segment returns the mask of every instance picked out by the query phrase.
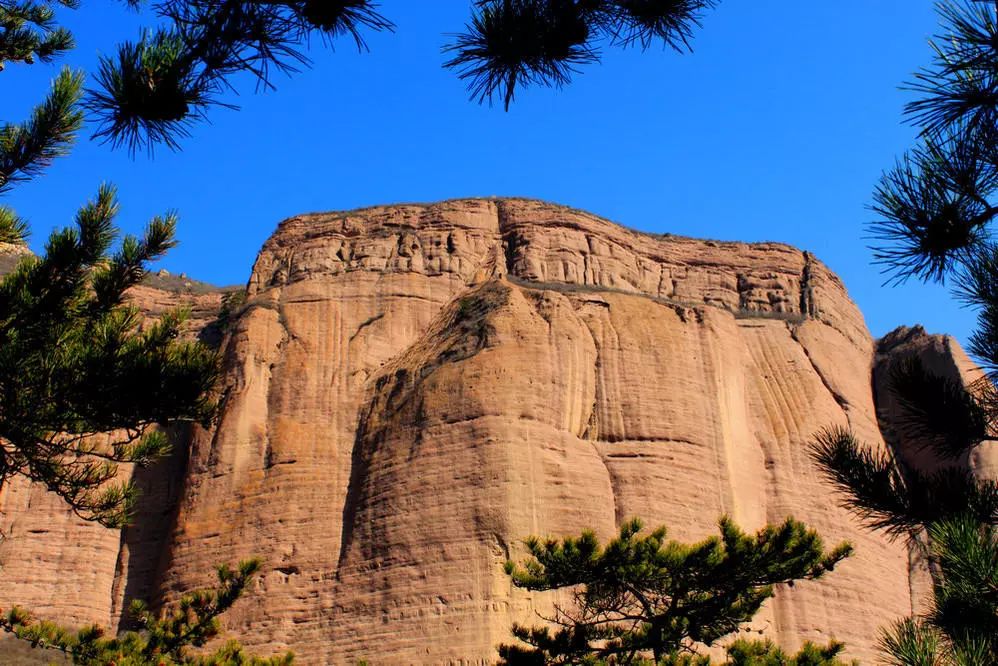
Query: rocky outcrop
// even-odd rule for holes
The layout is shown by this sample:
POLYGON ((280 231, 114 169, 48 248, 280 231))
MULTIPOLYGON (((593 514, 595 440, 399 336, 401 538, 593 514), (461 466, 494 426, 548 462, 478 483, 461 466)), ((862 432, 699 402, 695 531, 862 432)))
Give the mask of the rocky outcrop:
MULTIPOLYGON (((4 521, 20 558, 35 557, 36 574, 4 568, 0 605, 15 601, 67 619, 119 623, 127 597, 148 594, 166 603, 183 591, 212 582, 212 564, 258 554, 267 561, 257 589, 234 609, 228 623, 261 651, 293 648, 305 663, 479 663, 491 660, 513 621, 534 621, 555 599, 512 589, 501 563, 523 553, 522 539, 531 534, 567 535, 589 527, 606 537, 631 515, 668 526, 674 538, 695 539, 711 533, 724 512, 749 529, 794 514, 831 540, 850 539, 858 552, 826 579, 780 591, 752 626, 789 646, 833 636, 848 642, 853 657, 871 657, 879 625, 911 611, 913 591, 906 548, 863 530, 844 511, 807 456, 807 442, 822 426, 848 425, 873 446, 884 446, 871 384, 873 367, 894 352, 876 348, 840 281, 812 255, 778 243, 727 243, 638 233, 579 211, 528 200, 463 200, 301 216, 285 221, 260 252, 248 286, 248 301, 225 341, 223 403, 216 427, 195 433, 183 455, 152 476, 148 518, 122 538, 70 521, 55 535, 39 536, 32 529, 60 511, 41 494, 24 489, 3 499, 4 521), (57 580, 67 570, 100 582, 72 593, 57 580)), ((953 346, 925 351, 944 360, 958 355, 953 346)))
POLYGON ((0 275, 6 274, 13 269, 21 258, 32 255, 29 249, 26 245, 20 243, 12 243, 0 242, 0 275))

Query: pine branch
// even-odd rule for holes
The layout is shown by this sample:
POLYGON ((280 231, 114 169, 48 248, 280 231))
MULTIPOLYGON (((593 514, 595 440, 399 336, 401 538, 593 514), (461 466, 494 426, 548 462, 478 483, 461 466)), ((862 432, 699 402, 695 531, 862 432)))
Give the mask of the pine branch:
POLYGON ((699 27, 703 11, 716 5, 715 0, 678 0, 666 3, 643 0, 483 0, 476 3, 476 9, 464 32, 454 36, 454 42, 443 49, 452 56, 444 66, 456 71, 461 79, 466 81, 472 99, 484 104, 500 98, 507 112, 518 88, 534 85, 560 87, 570 82, 573 75, 582 67, 599 61, 599 42, 604 41, 625 46, 635 43, 646 49, 657 41, 678 51, 688 51, 694 28, 699 27))
POLYGON ((926 474, 911 470, 901 471, 891 456, 885 453, 876 454, 862 447, 849 431, 836 427, 819 433, 812 447, 812 456, 825 475, 843 494, 842 505, 854 513, 871 528, 885 531, 892 538, 915 536, 932 523, 968 513, 983 523, 998 521, 998 484, 990 480, 979 481, 967 470, 953 467, 926 474))
POLYGON ((454 55, 444 66, 457 70, 460 78, 467 81, 472 98, 480 102, 491 101, 494 95, 501 95, 506 111, 514 98, 517 87, 533 84, 559 87, 569 82, 577 67, 599 61, 599 54, 590 43, 592 26, 588 19, 590 15, 580 3, 538 0, 497 0, 493 2, 482 3, 463 34, 457 36, 455 42, 443 50, 454 55))
POLYGON ((393 31, 394 25, 376 11, 377 3, 367 0, 267 0, 256 2, 237 0, 165 0, 155 5, 158 14, 168 26, 142 35, 138 42, 124 42, 114 57, 102 59, 97 77, 98 88, 88 91, 86 106, 99 122, 95 137, 116 146, 126 146, 131 153, 141 149, 151 151, 157 144, 178 150, 179 140, 188 136, 192 125, 206 118, 210 106, 235 107, 220 100, 221 93, 235 89, 231 79, 245 72, 257 78, 258 88, 273 89, 272 70, 289 75, 310 64, 302 50, 314 34, 327 43, 346 36, 361 49, 365 48, 364 31, 393 31))
POLYGON ((46 621, 36 622, 27 611, 16 607, 0 618, 0 629, 38 647, 62 652, 78 664, 99 665, 116 663, 127 664, 156 664, 162 666, 230 666, 237 664, 248 666, 290 666, 294 660, 292 652, 266 659, 245 654, 238 642, 230 641, 210 654, 190 655, 188 649, 203 647, 207 642, 221 634, 220 616, 229 610, 260 569, 260 560, 253 559, 242 562, 234 569, 224 565, 217 567, 219 582, 214 589, 192 591, 183 595, 174 609, 168 609, 157 617, 140 601, 133 602, 131 610, 143 628, 139 631, 128 631, 109 638, 101 627, 94 625, 77 630, 68 629, 46 621))
POLYGON ((993 127, 996 119, 995 107, 998 102, 998 71, 995 46, 998 42, 998 24, 995 17, 995 9, 984 2, 971 0, 964 2, 941 2, 936 5, 944 31, 930 43, 936 53, 932 66, 921 71, 907 87, 922 96, 906 106, 906 113, 911 121, 928 133, 937 132, 955 124, 962 123, 972 127, 993 127))
POLYGON ((145 276, 146 264, 174 246, 175 217, 155 218, 142 238, 126 237, 117 253, 109 255, 116 233, 113 222, 118 209, 114 188, 106 185, 77 213, 76 227, 52 233, 43 256, 21 262, 13 272, 0 281, 0 443, 0 482, 14 474, 22 474, 60 495, 80 517, 114 527, 127 523, 136 493, 131 483, 116 483, 119 462, 146 464, 164 455, 170 446, 164 434, 151 429, 152 424, 179 421, 209 423, 215 408, 211 392, 219 374, 216 353, 197 343, 177 340, 184 312, 170 313, 144 326, 137 309, 123 305, 125 292, 145 276))
MULTIPOLYGON (((931 449, 939 455, 951 459, 959 459, 992 435, 994 415, 986 407, 986 402, 979 399, 959 382, 929 373, 918 358, 914 357, 900 362, 891 369, 889 380, 890 390, 898 401, 900 409, 895 421, 898 433, 903 441, 923 449, 931 449)), ((988 390, 985 383, 979 390, 988 390)))
POLYGON ((998 159, 994 131, 970 130, 927 136, 922 144, 905 155, 894 168, 883 175, 874 194, 873 210, 881 218, 871 226, 874 238, 881 243, 874 247, 874 261, 883 265, 892 282, 900 283, 912 277, 925 281, 942 281, 965 261, 987 239, 987 226, 998 214, 998 209, 990 204, 988 199, 998 188, 998 159))
POLYGON ((938 632, 925 624, 909 618, 905 618, 896 622, 882 632, 880 640, 880 650, 891 657, 895 663, 901 666, 939 666, 940 662, 939 656, 941 642, 938 632))
POLYGON ((55 13, 51 5, 55 4, 74 9, 79 5, 75 0, 59 0, 55 2, 38 2, 31 0, 16 2, 9 0, 0 0, 0 72, 4 69, 5 62, 32 64, 37 61, 50 62, 75 46, 71 32, 55 25, 55 13))
POLYGON ((0 243, 6 243, 18 245, 24 245, 29 235, 29 229, 26 221, 15 213, 13 209, 5 206, 0 206, 0 243))
POLYGON ((64 68, 53 82, 51 90, 42 104, 35 108, 29 120, 22 125, 6 124, 0 127, 0 194, 9 190, 12 184, 39 175, 54 159, 67 154, 77 132, 82 125, 83 115, 76 106, 81 96, 83 73, 64 68))

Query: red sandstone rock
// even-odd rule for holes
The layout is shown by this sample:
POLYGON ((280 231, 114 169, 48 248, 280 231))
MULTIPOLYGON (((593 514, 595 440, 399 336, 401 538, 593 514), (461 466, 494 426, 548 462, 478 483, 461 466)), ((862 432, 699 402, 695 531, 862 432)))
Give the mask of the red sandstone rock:
MULTIPOLYGON (((158 471, 143 472, 148 488, 141 521, 121 535, 71 519, 45 492, 13 483, 0 502, 5 532, 0 606, 17 602, 60 620, 118 625, 128 597, 154 595, 159 602, 212 581, 212 565, 257 554, 267 561, 257 589, 234 608, 227 623, 260 652, 292 647, 304 663, 478 663, 494 659, 494 645, 510 640, 509 625, 550 608, 553 596, 512 589, 501 563, 523 554, 522 539, 530 534, 563 535, 590 528, 607 537, 631 515, 668 526, 674 539, 697 539, 713 532, 717 516, 727 512, 748 530, 793 515, 819 530, 829 542, 852 540, 857 554, 824 580, 781 591, 752 625, 792 649, 805 640, 844 639, 852 657, 871 658, 879 626, 910 611, 921 580, 909 575, 906 549, 861 529, 841 508, 807 455, 808 440, 821 427, 846 423, 870 444, 883 447, 871 383, 871 371, 901 352, 889 344, 877 353, 861 316, 838 279, 813 256, 785 245, 714 242, 637 233, 582 212, 526 200, 463 200, 296 217, 282 223, 255 261, 245 309, 225 342, 225 398, 216 428, 195 437, 158 471)), ((919 333, 907 341, 937 364, 971 368, 954 343, 919 333)), ((163 305, 163 295, 145 294, 140 303, 163 305)), ((995 462, 984 452, 980 469, 995 462)))

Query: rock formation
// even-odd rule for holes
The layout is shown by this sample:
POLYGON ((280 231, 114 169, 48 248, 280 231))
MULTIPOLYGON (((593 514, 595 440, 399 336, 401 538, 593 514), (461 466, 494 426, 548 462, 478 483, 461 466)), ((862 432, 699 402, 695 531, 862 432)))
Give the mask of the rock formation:
MULTIPOLYGON (((717 516, 727 512, 748 530, 793 515, 819 530, 828 542, 850 539, 857 553, 824 580, 781 590, 752 626, 792 649, 805 640, 845 639, 854 658, 871 658, 879 626, 911 611, 925 583, 904 547, 858 528, 809 460, 806 443, 823 426, 848 425, 870 444, 883 447, 891 412, 873 370, 913 352, 959 375, 973 368, 952 340, 906 330, 876 346, 840 281, 813 256, 785 245, 717 242, 637 233, 580 211, 519 199, 455 201, 300 216, 284 221, 261 251, 250 278, 246 305, 225 339, 223 405, 215 428, 193 433, 159 469, 138 471, 147 490, 136 526, 119 533, 79 523, 41 489, 14 483, 1 498, 0 607, 15 602, 64 621, 118 625, 132 596, 167 603, 183 591, 212 582, 212 565, 258 554, 267 562, 257 590, 233 609, 227 623, 259 652, 293 648, 303 663, 482 663, 494 658, 494 645, 510 640, 509 625, 549 609, 553 597, 512 589, 501 564, 524 553, 521 540, 530 534, 565 535, 590 527, 605 538, 630 516, 669 526, 671 537, 692 541, 714 532, 717 516)), ((139 303, 170 304, 169 295, 146 292, 139 303)), ((973 464, 994 473, 992 451, 973 464)))

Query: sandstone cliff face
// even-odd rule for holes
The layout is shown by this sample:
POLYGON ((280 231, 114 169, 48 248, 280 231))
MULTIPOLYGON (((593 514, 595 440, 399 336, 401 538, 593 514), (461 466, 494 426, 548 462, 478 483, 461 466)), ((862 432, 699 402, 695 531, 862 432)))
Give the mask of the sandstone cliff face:
POLYGON ((848 641, 853 657, 871 658, 879 625, 909 612, 923 582, 910 576, 907 550, 857 527, 808 459, 805 444, 822 426, 849 425, 867 442, 883 447, 870 373, 899 354, 917 352, 967 372, 964 356, 950 343, 918 333, 878 351, 839 280, 811 255, 781 244, 725 243, 640 234, 578 211, 527 200, 466 200, 297 217, 284 222, 260 252, 249 283, 248 303, 225 342, 224 402, 216 428, 196 433, 185 450, 150 479, 144 522, 120 536, 70 519, 42 491, 14 486, 2 500, 5 561, 32 560, 32 571, 5 565, 0 605, 17 602, 66 619, 117 625, 128 597, 153 594, 160 602, 212 581, 212 564, 258 554, 267 560, 258 593, 242 599, 227 621, 261 651, 293 648, 305 663, 476 663, 489 661, 514 620, 532 622, 554 599, 513 589, 501 569, 506 558, 522 556, 524 536, 571 534, 590 527, 606 538, 631 515, 669 526, 672 538, 696 539, 712 533, 722 512, 750 530, 792 514, 819 530, 829 542, 849 538, 858 552, 826 579, 781 591, 753 626, 788 646, 832 636, 848 641), (66 570, 95 582, 72 588, 66 570))

